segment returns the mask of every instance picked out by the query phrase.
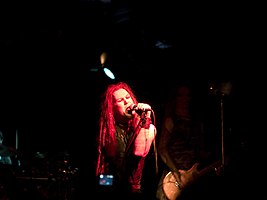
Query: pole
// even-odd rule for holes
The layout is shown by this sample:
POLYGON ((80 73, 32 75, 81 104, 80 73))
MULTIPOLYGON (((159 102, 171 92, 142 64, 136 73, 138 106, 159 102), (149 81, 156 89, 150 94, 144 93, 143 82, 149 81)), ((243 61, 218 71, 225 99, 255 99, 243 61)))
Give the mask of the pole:
POLYGON ((221 154, 222 158, 222 167, 224 167, 225 161, 225 156, 224 141, 224 108, 223 99, 223 95, 222 95, 220 104, 221 112, 221 117, 220 115, 221 119, 221 150, 222 156, 221 154))

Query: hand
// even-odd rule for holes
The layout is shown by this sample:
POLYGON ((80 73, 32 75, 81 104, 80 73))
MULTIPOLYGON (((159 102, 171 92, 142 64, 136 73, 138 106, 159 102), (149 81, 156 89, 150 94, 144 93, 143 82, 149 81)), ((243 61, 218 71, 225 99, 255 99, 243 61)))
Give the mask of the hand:
POLYGON ((174 174, 173 172, 176 181, 175 184, 179 189, 182 189, 183 188, 182 183, 180 177, 180 173, 179 172, 177 173, 176 171, 174 174))
POLYGON ((141 113, 145 112, 145 114, 146 118, 150 118, 151 114, 151 110, 152 110, 150 105, 145 103, 137 103, 139 104, 135 105, 133 111, 134 111, 138 114, 141 115, 141 113))
POLYGON ((223 165, 219 165, 221 166, 215 168, 214 170, 215 170, 216 175, 221 176, 224 170, 224 169, 223 165))
POLYGON ((149 104, 143 103, 138 103, 135 108, 136 110, 140 110, 147 111, 151 110, 151 106, 149 104))

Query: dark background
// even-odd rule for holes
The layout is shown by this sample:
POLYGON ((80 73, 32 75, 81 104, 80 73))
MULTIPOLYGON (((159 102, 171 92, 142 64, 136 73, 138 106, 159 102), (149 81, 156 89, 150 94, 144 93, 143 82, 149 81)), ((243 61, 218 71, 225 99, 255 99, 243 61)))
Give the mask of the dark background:
MULTIPOLYGON (((260 143, 262 135, 262 120, 260 116, 263 110, 263 98, 265 79, 263 71, 265 66, 262 56, 263 14, 259 6, 244 3, 180 3, 169 1, 81 1, 1 1, 0 9, 1 27, 0 37, 1 51, 0 71, 1 113, 0 127, 5 135, 5 143, 15 147, 16 130, 18 134, 18 149, 22 156, 32 159, 36 152, 49 152, 53 155, 62 152, 68 152, 76 166, 81 167, 85 163, 93 168, 95 148, 95 135, 97 128, 99 97, 105 85, 110 82, 105 76, 91 70, 101 67, 100 56, 102 52, 107 52, 108 56, 105 65, 113 71, 117 80, 125 81, 132 86, 140 100, 151 103, 155 110, 159 128, 164 101, 169 87, 180 81, 188 81, 196 87, 204 107, 208 106, 209 90, 210 83, 220 88, 221 83, 228 82, 232 84, 228 110, 233 131, 242 142, 246 142, 257 153, 262 151, 260 143)), ((217 106, 213 111, 217 115, 220 111, 217 106)), ((250 158, 249 163, 253 163, 255 158, 250 158)))

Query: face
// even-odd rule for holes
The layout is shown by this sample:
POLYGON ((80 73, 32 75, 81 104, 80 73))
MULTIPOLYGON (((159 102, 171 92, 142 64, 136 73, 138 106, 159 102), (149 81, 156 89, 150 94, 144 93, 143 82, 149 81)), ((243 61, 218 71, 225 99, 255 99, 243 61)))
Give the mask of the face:
POLYGON ((190 89, 187 87, 180 87, 177 89, 176 98, 177 107, 181 109, 187 109, 191 100, 191 98, 190 89))
POLYGON ((113 93, 114 105, 113 111, 114 111, 115 118, 118 120, 122 120, 130 117, 128 113, 127 114, 127 110, 133 103, 133 101, 131 97, 128 92, 124 89, 119 89, 113 93))

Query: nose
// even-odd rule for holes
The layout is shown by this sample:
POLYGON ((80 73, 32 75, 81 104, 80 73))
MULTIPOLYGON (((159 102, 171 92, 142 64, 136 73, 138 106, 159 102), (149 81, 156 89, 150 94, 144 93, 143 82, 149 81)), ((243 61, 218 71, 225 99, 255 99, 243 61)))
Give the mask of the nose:
POLYGON ((129 103, 128 102, 127 98, 123 98, 125 104, 129 103))

